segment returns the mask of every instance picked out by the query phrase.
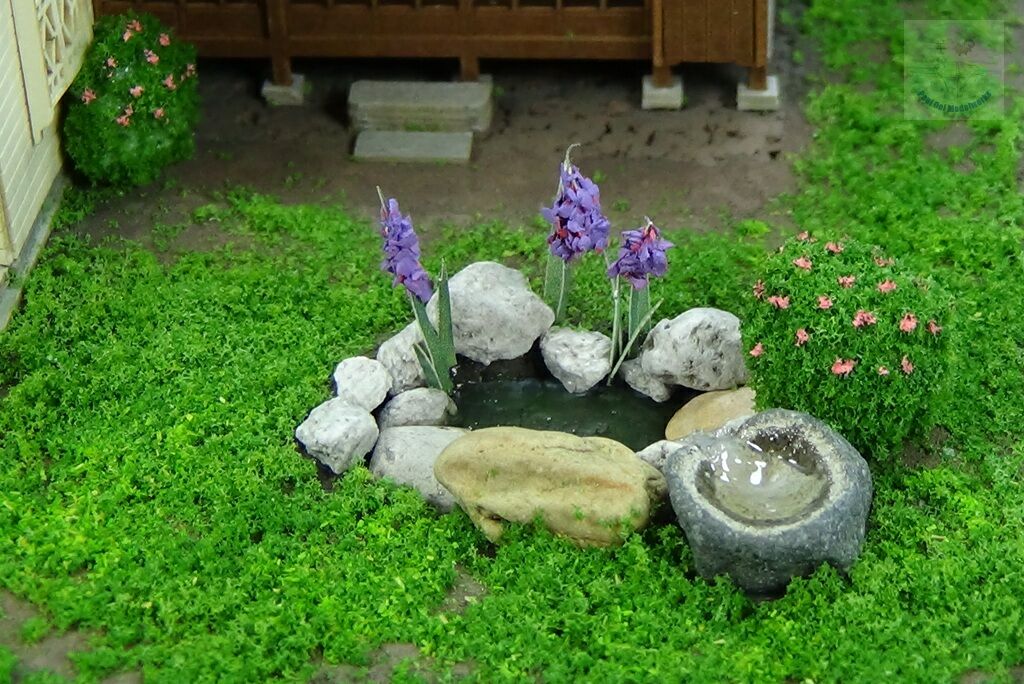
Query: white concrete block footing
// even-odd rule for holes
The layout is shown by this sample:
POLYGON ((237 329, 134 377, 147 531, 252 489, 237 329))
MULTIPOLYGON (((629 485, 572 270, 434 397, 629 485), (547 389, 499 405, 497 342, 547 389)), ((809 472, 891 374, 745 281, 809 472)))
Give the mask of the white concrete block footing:
POLYGON ((363 130, 357 137, 353 157, 360 161, 419 162, 464 163, 469 162, 472 146, 473 136, 472 132, 436 132, 363 130))
POLYGON ((305 104, 306 88, 305 76, 301 74, 293 74, 292 83, 288 86, 275 84, 268 80, 263 83, 261 94, 267 103, 274 106, 300 106, 305 104))
POLYGON ((360 130, 474 131, 483 132, 489 128, 493 114, 493 83, 489 77, 472 82, 363 81, 353 83, 348 94, 348 114, 354 128, 360 130))
POLYGON ((767 87, 763 90, 752 90, 742 83, 737 86, 737 108, 741 111, 775 111, 779 109, 781 104, 781 96, 779 80, 777 76, 769 76, 767 80, 767 87))
POLYGON ((671 86, 665 87, 655 87, 652 75, 645 75, 642 81, 642 101, 641 105, 643 110, 678 110, 682 108, 684 100, 683 80, 680 76, 673 77, 671 86))

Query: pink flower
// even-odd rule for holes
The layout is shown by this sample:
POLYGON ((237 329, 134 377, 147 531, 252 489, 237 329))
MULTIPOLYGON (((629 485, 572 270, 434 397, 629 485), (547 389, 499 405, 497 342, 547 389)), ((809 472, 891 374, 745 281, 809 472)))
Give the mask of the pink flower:
POLYGON ((764 352, 764 347, 762 343, 758 342, 749 352, 750 356, 757 358, 762 356, 764 352))
POLYGON ((834 254, 839 254, 845 249, 841 243, 832 242, 828 242, 825 246, 826 250, 834 254))
POLYGON ((106 63, 107 67, 112 69, 117 67, 117 61, 112 56, 107 58, 106 63))
POLYGON ((123 41, 126 42, 130 40, 133 36, 133 35, 132 31, 126 29, 122 36, 123 41))
POLYGON ((83 103, 87 105, 96 99, 95 93, 90 89, 86 89, 83 93, 81 99, 83 103))
POLYGON ((777 308, 782 309, 788 309, 790 305, 790 300, 789 296, 780 296, 774 295, 768 297, 768 302, 777 308))
POLYGON ((837 357, 831 368, 831 372, 836 375, 846 377, 852 372, 857 362, 849 358, 845 360, 837 357))
POLYGON ((165 87, 173 91, 177 87, 175 83, 173 74, 168 74, 166 78, 162 82, 165 87))
POLYGON ((165 109, 161 107, 154 110, 153 113, 154 117, 158 120, 162 120, 165 115, 165 109))
POLYGON ((126 114, 122 114, 124 115, 119 116, 115 119, 116 123, 122 126, 126 127, 130 125, 130 115, 126 114))
POLYGON ((797 267, 807 271, 811 270, 812 266, 812 262, 805 256, 802 256, 792 261, 793 265, 797 267))
POLYGON ((808 231, 803 231, 799 233, 798 232, 797 238, 798 240, 803 241, 807 241, 810 239, 810 235, 808 231))
POLYGON ((908 375, 913 372, 914 366, 911 362, 906 355, 902 357, 901 363, 902 371, 908 375))
POLYGON ((873 313, 865 310, 858 310, 853 318, 852 325, 856 328, 860 328, 869 325, 873 325, 877 323, 877 319, 873 313))
POLYGON ((909 333, 913 332, 916 328, 919 321, 914 314, 908 313, 900 320, 899 327, 902 332, 909 333))
POLYGON ((171 41, 169 35, 165 33, 161 33, 159 37, 159 44, 164 47, 170 46, 171 41))
POLYGON ((765 286, 762 280, 758 280, 753 287, 753 292, 754 296, 758 299, 762 298, 765 291, 765 286))
POLYGON ((893 281, 888 279, 879 283, 877 287, 878 291, 882 293, 888 293, 893 291, 897 289, 897 284, 893 281))
POLYGON ((822 295, 818 297, 818 307, 823 310, 827 310, 833 307, 833 302, 828 296, 822 295))
POLYGON ((890 266, 894 264, 894 259, 890 258, 875 257, 874 261, 879 267, 883 267, 890 266))
POLYGON ((159 57, 152 51, 147 49, 144 52, 147 62, 154 65, 160 62, 159 57))
POLYGON ((928 332, 933 335, 937 335, 941 333, 942 327, 938 325, 934 319, 928 321, 927 328, 928 332))
POLYGON ((133 97, 137 98, 141 96, 144 91, 144 87, 137 85, 130 89, 130 93, 133 97))
POLYGON ((801 328, 796 331, 796 337, 795 346, 802 346, 809 340, 810 336, 804 328, 801 328))
POLYGON ((846 276, 840 276, 837 280, 839 285, 840 285, 844 288, 851 288, 854 284, 856 280, 856 277, 851 275, 846 276))
POLYGON ((127 24, 127 28, 133 31, 142 33, 143 29, 141 24, 136 18, 127 24))
POLYGON ((887 376, 891 373, 887 367, 883 365, 884 366, 879 366, 878 371, 878 375, 883 376, 887 376))

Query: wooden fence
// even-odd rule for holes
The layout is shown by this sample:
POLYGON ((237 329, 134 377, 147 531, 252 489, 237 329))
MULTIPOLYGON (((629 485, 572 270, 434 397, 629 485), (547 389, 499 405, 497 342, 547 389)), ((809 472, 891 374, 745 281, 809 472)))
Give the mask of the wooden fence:
POLYGON ((260 57, 272 60, 274 82, 290 84, 292 57, 392 57, 460 59, 462 78, 474 81, 479 74, 479 58, 650 60, 656 82, 667 83, 671 67, 686 61, 732 63, 749 68, 749 86, 764 89, 769 47, 771 0, 93 0, 96 16, 133 10, 149 12, 174 28, 179 36, 196 44, 200 55, 215 57, 260 57))

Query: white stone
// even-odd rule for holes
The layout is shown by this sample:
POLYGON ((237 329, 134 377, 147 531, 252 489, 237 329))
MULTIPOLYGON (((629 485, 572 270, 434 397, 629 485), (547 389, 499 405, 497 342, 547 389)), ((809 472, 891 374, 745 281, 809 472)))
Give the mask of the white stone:
POLYGON ((671 85, 664 87, 659 87, 654 84, 653 75, 644 75, 642 82, 642 101, 641 106, 643 110, 678 110, 683 107, 684 99, 683 79, 678 76, 673 77, 671 85))
POLYGON ((307 89, 304 74, 292 74, 292 83, 288 85, 275 84, 268 80, 263 83, 261 94, 268 104, 275 106, 304 106, 307 89))
POLYGON ((377 351, 376 358, 387 370, 392 380, 390 393, 395 395, 417 387, 422 387, 425 383, 425 376, 414 351, 414 345, 423 339, 417 323, 413 322, 408 325, 398 333, 381 344, 377 351))
POLYGON ((781 105, 780 84, 777 76, 767 76, 767 87, 763 90, 752 90, 744 82, 737 85, 737 109, 741 111, 777 111, 781 105))
POLYGON ((474 135, 470 132, 385 131, 367 130, 359 133, 353 151, 353 159, 361 161, 403 162, 417 163, 430 162, 466 163, 470 160, 474 135))
POLYGON ((602 333, 591 331, 576 331, 565 328, 553 327, 541 339, 540 347, 543 359, 548 369, 563 385, 569 393, 583 393, 597 384, 611 372, 611 339, 602 333))
POLYGON ((632 359, 623 362, 620 367, 620 374, 629 387, 660 403, 667 401, 671 395, 671 390, 667 385, 657 378, 644 371, 639 359, 632 359))
POLYGON ((370 412, 336 397, 316 407, 295 431, 295 437, 305 448, 307 453, 331 469, 334 473, 339 474, 349 469, 372 450, 379 433, 377 425, 370 412))
POLYGON ((475 82, 380 81, 360 80, 351 85, 348 96, 348 114, 354 128, 361 130, 483 131, 488 129, 493 115, 492 80, 483 77, 475 82))
POLYGON ((335 369, 333 376, 338 397, 349 403, 371 411, 375 410, 385 399, 392 386, 391 376, 383 364, 376 360, 361 356, 344 359, 335 369))
POLYGON ((656 468, 659 472, 663 472, 668 459, 669 455, 681 447, 678 442, 669 440, 662 440, 652 444, 640 451, 636 453, 637 457, 652 466, 656 468))
POLYGON ((440 484, 434 475, 434 464, 441 452, 452 442, 468 431, 460 428, 415 426, 389 427, 382 431, 370 461, 370 470, 378 477, 387 478, 398 484, 410 486, 418 491, 424 499, 444 512, 452 511, 456 502, 451 493, 440 484))
POLYGON ((454 415, 457 408, 445 392, 437 389, 422 387, 405 391, 392 398, 384 407, 379 417, 379 425, 381 429, 405 426, 429 426, 444 425, 450 415, 454 415))
POLYGON ((675 384, 703 391, 729 389, 742 385, 746 379, 746 370, 741 346, 740 320, 732 314, 715 308, 697 308, 686 311, 672 320, 663 319, 648 334, 639 357, 643 370, 667 384, 675 384))
MULTIPOLYGON (((485 365, 497 360, 514 359, 527 353, 533 345, 551 326, 554 320, 554 312, 530 288, 526 277, 518 271, 494 262, 477 262, 467 266, 449 279, 455 348, 457 353, 485 365)), ((433 323, 437 324, 438 297, 436 291, 427 305, 428 315, 433 323)))

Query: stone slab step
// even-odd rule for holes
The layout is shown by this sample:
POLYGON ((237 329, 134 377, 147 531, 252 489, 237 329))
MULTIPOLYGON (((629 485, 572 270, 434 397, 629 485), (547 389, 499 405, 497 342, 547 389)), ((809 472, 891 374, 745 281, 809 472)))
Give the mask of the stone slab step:
POLYGON ((492 84, 489 79, 475 82, 374 81, 368 80, 355 81, 350 88, 348 100, 349 117, 354 129, 361 130, 468 131, 482 132, 489 128, 493 113, 492 84))
POLYGON ((357 137, 353 155, 356 160, 365 161, 466 163, 470 160, 473 138, 472 132, 439 132, 363 130, 357 137))

